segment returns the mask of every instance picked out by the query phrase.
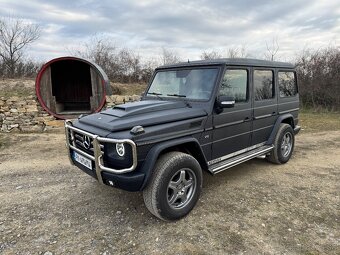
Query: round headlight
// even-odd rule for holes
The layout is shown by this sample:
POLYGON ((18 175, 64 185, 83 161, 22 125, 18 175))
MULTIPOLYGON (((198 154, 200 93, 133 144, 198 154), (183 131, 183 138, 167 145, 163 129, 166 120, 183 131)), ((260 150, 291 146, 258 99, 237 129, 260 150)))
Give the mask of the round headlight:
POLYGON ((125 155, 125 148, 123 143, 117 143, 116 146, 116 150, 118 155, 122 157, 125 155))

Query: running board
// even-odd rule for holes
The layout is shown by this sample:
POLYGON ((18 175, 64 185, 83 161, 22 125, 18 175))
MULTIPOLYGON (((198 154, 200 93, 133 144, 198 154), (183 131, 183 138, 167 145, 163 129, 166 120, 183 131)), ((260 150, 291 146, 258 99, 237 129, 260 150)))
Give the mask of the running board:
POLYGON ((217 163, 209 167, 209 171, 213 174, 215 174, 225 170, 232 167, 249 160, 266 154, 271 151, 274 147, 273 145, 265 145, 253 150, 247 152, 242 154, 217 163))

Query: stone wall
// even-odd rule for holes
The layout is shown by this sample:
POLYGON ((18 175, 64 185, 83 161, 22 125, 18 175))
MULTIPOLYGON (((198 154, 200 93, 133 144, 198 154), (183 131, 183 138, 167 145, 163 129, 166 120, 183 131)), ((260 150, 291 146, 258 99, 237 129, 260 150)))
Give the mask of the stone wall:
MULTIPOLYGON (((13 96, 8 98, 4 97, 0 97, 0 132, 40 132, 63 127, 63 120, 58 120, 45 111, 40 105, 36 97, 37 96, 33 96, 21 97, 13 96)), ((133 96, 127 96, 113 95, 106 97, 106 104, 104 109, 116 105, 140 100, 140 96, 135 95, 133 96)))

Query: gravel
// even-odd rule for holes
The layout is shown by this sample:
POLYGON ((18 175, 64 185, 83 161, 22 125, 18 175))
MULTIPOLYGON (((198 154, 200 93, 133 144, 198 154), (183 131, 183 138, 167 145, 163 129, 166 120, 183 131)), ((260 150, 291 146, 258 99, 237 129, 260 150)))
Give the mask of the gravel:
POLYGON ((60 133, 38 134, 8 134, 0 136, 7 141, 0 149, 0 254, 172 254, 339 254, 340 248, 339 206, 340 160, 340 130, 334 132, 299 134, 297 138, 295 152, 292 159, 285 165, 273 165, 262 159, 255 159, 214 176, 205 173, 202 196, 195 208, 187 217, 177 222, 171 223, 162 222, 154 217, 146 210, 140 193, 131 193, 98 184, 95 180, 69 164, 64 143, 64 135, 60 133))

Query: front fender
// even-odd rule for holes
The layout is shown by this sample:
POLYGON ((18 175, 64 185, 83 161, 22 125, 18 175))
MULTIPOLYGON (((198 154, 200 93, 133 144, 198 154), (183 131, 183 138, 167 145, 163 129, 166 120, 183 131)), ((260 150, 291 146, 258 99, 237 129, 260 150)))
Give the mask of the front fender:
POLYGON ((198 140, 192 137, 187 137, 185 138, 181 138, 163 142, 158 144, 154 145, 148 153, 140 170, 140 171, 144 173, 145 175, 144 181, 140 189, 141 190, 143 190, 147 184, 149 180, 152 173, 153 169, 160 154, 165 150, 169 148, 181 145, 190 144, 194 144, 196 148, 200 151, 198 151, 200 159, 197 160, 202 164, 200 165, 205 164, 207 168, 206 162, 207 162, 202 150, 199 144, 198 140))

